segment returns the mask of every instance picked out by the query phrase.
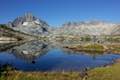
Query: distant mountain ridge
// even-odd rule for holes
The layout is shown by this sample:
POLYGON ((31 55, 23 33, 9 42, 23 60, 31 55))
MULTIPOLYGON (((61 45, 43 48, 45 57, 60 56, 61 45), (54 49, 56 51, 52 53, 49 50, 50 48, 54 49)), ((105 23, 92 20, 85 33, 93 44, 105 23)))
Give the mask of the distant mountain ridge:
POLYGON ((56 32, 60 32, 57 34, 70 34, 73 35, 71 34, 76 35, 120 35, 120 25, 112 23, 105 22, 99 21, 90 21, 88 22, 69 22, 62 25, 63 26, 59 28, 56 32))

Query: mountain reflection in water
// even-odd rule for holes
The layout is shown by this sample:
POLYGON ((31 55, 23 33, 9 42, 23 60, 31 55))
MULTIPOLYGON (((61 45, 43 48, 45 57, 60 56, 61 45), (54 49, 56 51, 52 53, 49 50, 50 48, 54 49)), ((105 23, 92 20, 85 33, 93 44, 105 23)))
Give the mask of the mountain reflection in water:
POLYGON ((86 69, 87 68, 91 68, 103 66, 107 65, 112 64, 115 59, 120 58, 120 55, 110 53, 108 54, 97 55, 96 53, 95 55, 93 54, 91 55, 87 53, 83 52, 77 52, 59 47, 59 45, 51 45, 50 42, 36 41, 32 41, 12 47, 5 51, 0 52, 0 65, 3 65, 8 64, 19 70, 28 71, 64 71, 82 71, 86 69))

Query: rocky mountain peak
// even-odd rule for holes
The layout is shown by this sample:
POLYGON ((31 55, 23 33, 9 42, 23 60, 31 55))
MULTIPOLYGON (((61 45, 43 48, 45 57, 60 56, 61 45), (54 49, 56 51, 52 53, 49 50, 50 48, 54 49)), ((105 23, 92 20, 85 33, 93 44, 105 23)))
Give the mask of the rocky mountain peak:
POLYGON ((31 14, 33 13, 25 13, 24 17, 25 21, 30 22, 38 19, 31 14))
MULTIPOLYGON (((40 23, 40 20, 34 16, 33 17, 32 13, 26 13, 24 14, 26 15, 22 16, 17 17, 12 23, 14 28, 15 27, 16 27, 23 24, 27 22, 28 23, 29 22, 33 22, 38 21, 36 22, 40 23)), ((42 20, 41 21, 42 23, 42 20)))
POLYGON ((44 21, 32 15, 32 13, 26 13, 22 16, 17 17, 14 21, 7 23, 9 24, 7 25, 15 30, 22 32, 27 34, 34 35, 44 34, 45 32, 45 34, 49 32, 49 25, 44 21))

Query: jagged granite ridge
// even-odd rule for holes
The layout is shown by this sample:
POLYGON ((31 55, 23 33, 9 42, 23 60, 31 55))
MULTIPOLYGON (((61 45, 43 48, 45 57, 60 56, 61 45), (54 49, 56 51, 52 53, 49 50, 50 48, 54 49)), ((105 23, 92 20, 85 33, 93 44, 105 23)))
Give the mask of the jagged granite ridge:
POLYGON ((7 25, 13 29, 27 34, 34 35, 38 35, 36 36, 41 35, 47 35, 49 32, 49 25, 44 21, 37 18, 30 13, 26 13, 24 16, 18 17, 13 21, 8 23, 7 25))

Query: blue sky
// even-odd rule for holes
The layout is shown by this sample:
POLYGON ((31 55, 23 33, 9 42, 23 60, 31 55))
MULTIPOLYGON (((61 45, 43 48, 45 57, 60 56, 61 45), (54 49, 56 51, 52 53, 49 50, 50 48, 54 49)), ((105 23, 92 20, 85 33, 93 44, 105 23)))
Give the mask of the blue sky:
POLYGON ((120 0, 0 0, 0 23, 7 23, 9 21, 13 20, 18 16, 24 15, 25 12, 32 12, 33 14, 34 15, 44 20, 49 24, 52 26, 59 26, 64 23, 70 21, 80 21, 97 20, 101 20, 113 22, 117 23, 120 22, 120 0))

